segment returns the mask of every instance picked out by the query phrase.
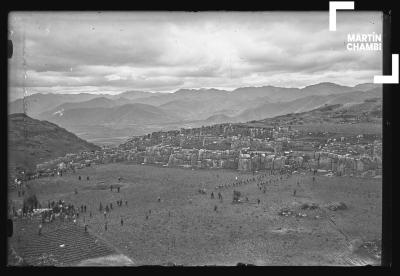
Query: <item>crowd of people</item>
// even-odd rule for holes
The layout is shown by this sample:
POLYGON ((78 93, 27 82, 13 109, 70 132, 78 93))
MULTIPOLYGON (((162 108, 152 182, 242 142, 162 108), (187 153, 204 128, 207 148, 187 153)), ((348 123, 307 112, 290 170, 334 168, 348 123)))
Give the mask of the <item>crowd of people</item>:
MULTIPOLYGON (((255 182, 257 188, 261 193, 266 194, 268 185, 275 185, 281 183, 286 180, 290 178, 296 171, 292 170, 284 169, 283 170, 271 171, 270 172, 257 175, 253 174, 253 176, 245 179, 238 179, 238 175, 232 183, 221 184, 215 187, 215 191, 211 191, 210 195, 210 199, 215 199, 216 196, 214 192, 218 191, 218 198, 222 203, 222 196, 221 191, 233 188, 241 187, 247 185, 253 184, 253 186, 255 182)), ((318 171, 309 169, 313 175, 312 179, 312 183, 316 183, 315 176, 318 171)), ((237 195, 235 198, 235 192, 239 192, 234 189, 233 194, 234 202, 243 202, 240 200, 238 200, 237 195)), ((197 191, 201 194, 206 194, 206 189, 200 189, 197 191)), ((297 192, 296 187, 293 191, 293 196, 296 196, 297 192)), ((251 202, 247 196, 244 199, 245 202, 251 202)), ((301 181, 297 180, 297 187, 300 188, 300 182, 301 181)), ((257 204, 261 204, 261 199, 257 198, 257 204)), ((218 209, 217 205, 214 206, 214 211, 217 211, 218 209)))
MULTIPOLYGON (((279 171, 270 171, 266 173, 256 175, 253 172, 253 176, 241 180, 237 175, 234 181, 216 186, 214 191, 211 191, 210 195, 211 199, 217 199, 221 202, 223 202, 223 198, 222 191, 228 189, 241 187, 247 185, 255 184, 257 188, 260 192, 265 194, 267 190, 267 186, 277 184, 287 179, 292 175, 291 171, 283 170, 279 171)), ((80 215, 89 212, 89 219, 93 216, 92 211, 88 210, 87 205, 82 203, 79 207, 72 204, 67 204, 62 200, 56 201, 49 201, 46 209, 42 209, 41 213, 41 223, 39 226, 39 236, 42 232, 43 223, 50 223, 58 219, 67 222, 73 221, 76 225, 80 215)), ((106 202, 108 203, 99 202, 99 206, 98 210, 104 217, 104 230, 108 232, 109 226, 109 214, 113 211, 114 207, 113 202, 106 202)), ((128 206, 128 201, 121 198, 115 202, 117 207, 128 206)), ((110 184, 110 192, 115 192, 120 193, 120 185, 114 185, 110 184)), ((88 232, 88 226, 85 214, 83 217, 84 231, 88 232)), ((152 210, 148 210, 145 215, 145 219, 148 220, 152 210)), ((31 216, 33 212, 33 207, 29 210, 23 210, 31 216)), ((203 194, 207 194, 205 189, 198 189, 198 193, 203 194)), ((124 226, 124 220, 122 216, 120 218, 120 225, 124 226)), ((315 183, 315 176, 316 172, 314 169, 312 181, 315 183)), ((218 212, 218 206, 214 204, 214 211, 218 212)), ((157 197, 157 202, 161 203, 161 197, 157 197)), ((257 198, 257 204, 261 203, 260 198, 257 198)), ((83 177, 79 175, 77 179, 82 180, 83 177)), ((296 188, 293 192, 293 196, 296 196, 296 188)), ((245 202, 249 202, 247 195, 245 198, 245 202)), ((86 175, 86 180, 89 181, 90 177, 86 175)), ((13 207, 13 214, 16 213, 14 205, 13 207)), ((75 194, 78 194, 78 190, 75 188, 75 194)), ((118 182, 121 182, 122 178, 118 178, 118 182)), ((41 208, 40 204, 34 208, 41 208)), ((300 186, 299 180, 296 185, 300 186)), ((171 215, 170 210, 169 212, 169 218, 171 215)), ((192 199, 188 201, 191 203, 192 199)))

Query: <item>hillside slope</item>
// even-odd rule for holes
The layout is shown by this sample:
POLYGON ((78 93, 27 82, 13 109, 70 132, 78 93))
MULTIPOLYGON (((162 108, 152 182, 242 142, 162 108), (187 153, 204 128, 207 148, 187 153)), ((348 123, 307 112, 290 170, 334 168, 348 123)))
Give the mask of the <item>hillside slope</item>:
POLYGON ((367 91, 357 91, 337 94, 323 95, 314 95, 301 98, 291 101, 272 103, 268 102, 260 104, 254 108, 247 109, 237 116, 235 119, 243 122, 253 120, 258 120, 261 118, 268 118, 291 113, 299 113, 315 109, 325 105, 342 104, 350 105, 360 103, 367 99, 376 98, 382 98, 382 91, 378 88, 367 91))
POLYGON ((50 122, 33 119, 21 113, 8 115, 8 135, 9 165, 12 167, 20 167, 30 171, 35 168, 36 164, 49 160, 56 157, 63 156, 67 153, 96 150, 100 148, 99 147, 79 138, 75 135, 56 125, 50 122))
POLYGON ((57 124, 67 128, 75 126, 82 126, 111 125, 114 127, 125 127, 134 124, 162 123, 170 121, 179 120, 180 118, 157 107, 145 104, 134 103, 136 104, 128 104, 111 107, 76 108, 64 110, 62 112, 48 113, 42 113, 40 118, 57 124))
POLYGON ((382 135, 382 98, 380 97, 365 99, 362 103, 352 104, 353 105, 334 103, 336 104, 328 104, 309 111, 297 113, 292 113, 250 122, 245 124, 253 126, 272 126, 276 125, 283 126, 290 126, 295 129, 313 132, 329 132, 353 135, 356 134, 375 134, 379 136, 382 135))

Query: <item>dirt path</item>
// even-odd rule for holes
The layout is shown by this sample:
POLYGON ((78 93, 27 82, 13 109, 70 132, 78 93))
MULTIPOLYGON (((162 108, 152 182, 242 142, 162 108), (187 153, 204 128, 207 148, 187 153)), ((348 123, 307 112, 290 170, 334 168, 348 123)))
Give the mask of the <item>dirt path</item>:
MULTIPOLYGON (((344 245, 340 247, 342 252, 332 252, 332 256, 337 260, 337 265, 363 266, 368 265, 378 265, 374 260, 367 258, 362 258, 353 252, 358 248, 355 248, 355 242, 362 240, 362 236, 351 237, 347 234, 342 225, 335 221, 334 214, 332 214, 333 211, 326 210, 325 208, 321 208, 327 221, 329 224, 330 228, 334 230, 343 237, 344 245)), ((313 190, 313 185, 319 185, 312 182, 312 176, 305 176, 309 178, 303 186, 307 187, 304 191, 310 196, 308 197, 318 200, 320 200, 313 190)), ((324 176, 319 176, 319 182, 321 183, 324 176)))

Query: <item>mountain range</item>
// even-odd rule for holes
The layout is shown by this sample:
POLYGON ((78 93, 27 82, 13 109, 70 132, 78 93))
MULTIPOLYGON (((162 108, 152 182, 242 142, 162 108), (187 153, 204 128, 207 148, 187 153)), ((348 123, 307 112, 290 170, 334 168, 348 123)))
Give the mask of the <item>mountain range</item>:
MULTIPOLYGON (((285 88, 272 86, 252 87, 243 87, 231 91, 216 89, 180 89, 173 93, 155 93, 140 91, 129 91, 114 95, 102 94, 98 95, 86 93, 72 95, 68 94, 34 94, 25 98, 27 106, 27 114, 34 118, 53 122, 87 140, 97 142, 102 139, 144 134, 152 131, 178 128, 183 127, 193 127, 215 123, 228 122, 243 122, 262 119, 290 113, 308 111, 329 104, 343 104, 350 105, 360 103, 369 98, 382 97, 382 85, 370 84, 362 84, 351 87, 326 82, 299 88, 285 88)), ((9 113, 21 112, 23 100, 19 99, 9 103, 9 113)))

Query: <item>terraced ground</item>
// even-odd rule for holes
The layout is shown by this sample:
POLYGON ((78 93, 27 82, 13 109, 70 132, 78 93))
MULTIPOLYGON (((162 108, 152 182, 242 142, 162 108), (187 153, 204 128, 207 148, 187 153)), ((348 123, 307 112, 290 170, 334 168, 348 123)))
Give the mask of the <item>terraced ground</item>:
POLYGON ((14 223, 15 233, 9 244, 26 263, 30 265, 49 265, 66 266, 75 265, 84 260, 115 254, 115 250, 91 234, 84 232, 84 228, 71 222, 66 222, 56 221, 52 223, 44 224, 41 237, 38 234, 39 219, 22 219, 16 219, 14 223))
MULTIPOLYGON (((250 181, 244 185, 215 190, 216 185, 233 183, 236 179, 251 179, 254 175, 230 170, 194 170, 118 163, 85 168, 73 174, 30 181, 31 192, 36 194, 41 202, 62 199, 79 207, 82 203, 88 206, 88 212, 80 215, 80 225, 84 218, 89 226, 89 231, 131 259, 135 265, 155 265, 171 263, 186 265, 235 265, 240 262, 261 265, 352 265, 379 264, 380 260, 378 244, 381 237, 381 197, 382 179, 347 177, 329 177, 317 174, 315 184, 310 173, 296 174, 287 179, 273 181, 267 185, 265 194, 257 188, 257 181, 250 181), (113 203, 113 210, 105 217, 98 209, 100 202, 104 205, 113 203), (244 203, 232 204, 233 189, 241 191, 244 203), (342 201, 347 207, 343 210, 331 210, 330 206, 342 201), (121 186, 120 193, 107 187, 111 184, 121 186), (315 204, 316 208, 304 209, 304 204, 315 204), (282 215, 281 210, 291 210, 290 215, 282 215), (116 201, 122 199, 124 206, 117 206, 116 201), (198 189, 206 189, 206 194, 199 194, 198 189), (222 193, 223 201, 218 200, 218 191, 222 193), (368 246, 370 241, 378 241, 374 246, 368 246), (78 181, 79 174, 86 180, 78 181), (216 195, 211 200, 211 190, 216 195), (108 222, 108 230, 103 228, 108 222), (78 194, 73 193, 78 188, 78 194)), ((85 237, 77 226, 72 235, 85 237)), ((19 204, 15 192, 11 192, 9 197, 19 204)), ((34 241, 27 241, 26 247, 35 247, 34 241)), ((273 175, 267 175, 263 180, 278 179, 273 175)), ((89 254, 84 245, 78 247, 89 254)), ((31 237, 37 238, 36 228, 31 237)), ((78 244, 72 242, 74 238, 64 243, 78 244)), ((66 233, 58 237, 70 235, 66 233)))

